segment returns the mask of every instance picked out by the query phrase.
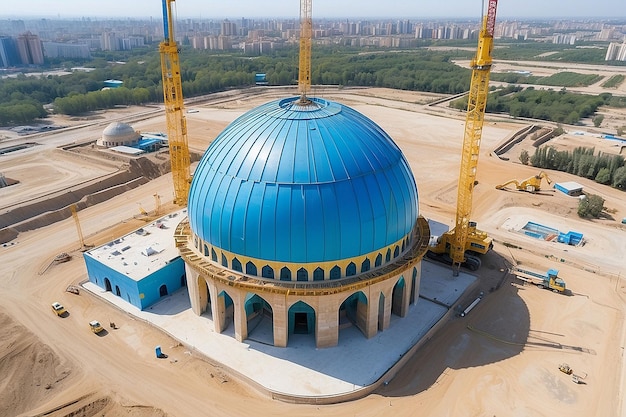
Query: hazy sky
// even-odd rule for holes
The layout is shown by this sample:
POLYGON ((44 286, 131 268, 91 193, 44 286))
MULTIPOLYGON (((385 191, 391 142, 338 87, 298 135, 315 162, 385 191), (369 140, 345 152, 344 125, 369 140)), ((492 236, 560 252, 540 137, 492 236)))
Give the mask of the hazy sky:
MULTIPOLYGON (((450 18, 461 17, 478 18, 481 14, 481 0, 313 0, 313 18, 333 17, 359 18, 363 17, 450 18)), ((14 18, 19 16, 72 18, 77 17, 148 17, 161 18, 161 0, 1 0, 0 18, 14 18)), ((626 8, 621 0, 500 0, 497 15, 502 18, 604 17, 626 17, 626 8)), ((198 18, 245 17, 298 17, 300 0, 218 0, 178 0, 174 2, 177 18, 194 17, 198 18)))

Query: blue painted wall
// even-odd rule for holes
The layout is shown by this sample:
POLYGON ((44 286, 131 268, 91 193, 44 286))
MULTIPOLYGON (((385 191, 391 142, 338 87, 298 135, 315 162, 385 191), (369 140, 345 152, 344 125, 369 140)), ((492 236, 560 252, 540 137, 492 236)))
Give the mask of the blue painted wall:
POLYGON ((105 279, 110 280, 112 293, 116 295, 116 289, 119 288, 121 298, 140 309, 143 310, 161 299, 160 292, 160 286, 166 285, 168 294, 172 294, 175 291, 181 288, 181 277, 185 275, 184 263, 180 257, 177 258, 164 267, 156 271, 139 281, 136 281, 121 273, 101 263, 92 257, 87 253, 83 253, 88 275, 89 281, 106 291, 105 279))

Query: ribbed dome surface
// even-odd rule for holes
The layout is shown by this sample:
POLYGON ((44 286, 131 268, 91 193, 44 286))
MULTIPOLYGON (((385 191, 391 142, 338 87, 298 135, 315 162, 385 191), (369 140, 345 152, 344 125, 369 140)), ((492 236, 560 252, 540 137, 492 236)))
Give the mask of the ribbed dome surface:
POLYGON ((401 239, 410 233, 418 216, 417 188, 409 166, 396 144, 378 125, 353 109, 334 102, 313 98, 310 105, 300 105, 297 96, 264 104, 246 113, 233 122, 212 142, 195 171, 189 194, 188 211, 192 231, 207 242, 223 250, 249 257, 272 261, 309 263, 346 259, 376 251, 401 239))

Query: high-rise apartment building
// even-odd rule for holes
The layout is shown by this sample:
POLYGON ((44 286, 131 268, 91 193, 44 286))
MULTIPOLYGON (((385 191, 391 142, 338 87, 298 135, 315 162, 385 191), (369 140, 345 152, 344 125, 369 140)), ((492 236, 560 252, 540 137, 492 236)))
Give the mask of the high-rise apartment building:
POLYGON ((17 48, 22 64, 27 65, 42 65, 44 62, 42 43, 38 35, 35 35, 30 32, 26 32, 17 38, 17 48))
POLYGON ((102 41, 101 39, 102 50, 109 51, 115 51, 120 49, 119 41, 115 33, 106 31, 102 33, 102 41))
POLYGON ((613 60, 618 61, 626 61, 626 41, 621 44, 612 42, 608 46, 606 55, 605 56, 605 61, 609 61, 613 60))
POLYGON ((20 65, 21 63, 17 49, 16 42, 14 38, 7 36, 0 36, 0 67, 5 68, 20 65))

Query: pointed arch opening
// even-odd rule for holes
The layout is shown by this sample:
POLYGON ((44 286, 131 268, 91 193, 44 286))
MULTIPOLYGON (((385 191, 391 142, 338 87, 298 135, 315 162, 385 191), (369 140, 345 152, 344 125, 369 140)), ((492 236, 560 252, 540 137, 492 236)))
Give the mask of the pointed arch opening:
POLYGON ((369 258, 367 258, 362 262, 361 267, 361 273, 362 273, 366 272, 370 270, 370 262, 369 258))
POLYGON ((255 264, 252 262, 250 261, 246 263, 246 274, 256 276, 257 274, 257 268, 255 264))
POLYGON ((301 268, 297 270, 297 281, 308 281, 308 272, 305 268, 301 268))
POLYGON ((264 298, 257 294, 252 293, 248 293, 245 298, 244 307, 246 315, 248 334, 248 339, 266 344, 273 345, 274 341, 273 330, 273 311, 271 306, 264 298))
POLYGON ((392 308, 391 310, 392 314, 402 317, 404 317, 406 313, 404 309, 404 304, 403 302, 406 290, 406 285, 404 277, 400 277, 394 286, 392 294, 392 308))
POLYGON ((353 262, 351 262, 347 265, 346 270, 346 276, 351 276, 356 275, 356 264, 353 262))
POLYGON ((366 335, 366 327, 368 303, 366 295, 362 291, 358 291, 345 299, 340 306, 338 311, 339 337, 341 338, 342 334, 347 335, 349 331, 348 329, 354 326, 359 329, 364 336, 366 335))
POLYGON ((262 277, 272 279, 274 279, 274 269, 268 265, 266 265, 262 267, 262 277))
POLYGON ((280 280, 283 281, 291 281, 291 271, 289 268, 285 267, 282 267, 280 271, 280 280))
POLYGON ((239 272, 243 272, 241 262, 235 257, 232 262, 232 269, 239 272))
POLYGON ((314 270, 313 275, 313 280, 316 281, 323 281, 324 279, 324 270, 320 267, 318 267, 314 270))
POLYGON ((316 314, 314 309, 308 304, 302 301, 298 301, 289 308, 288 313, 288 327, 289 341, 293 341, 295 339, 315 337, 316 314))

